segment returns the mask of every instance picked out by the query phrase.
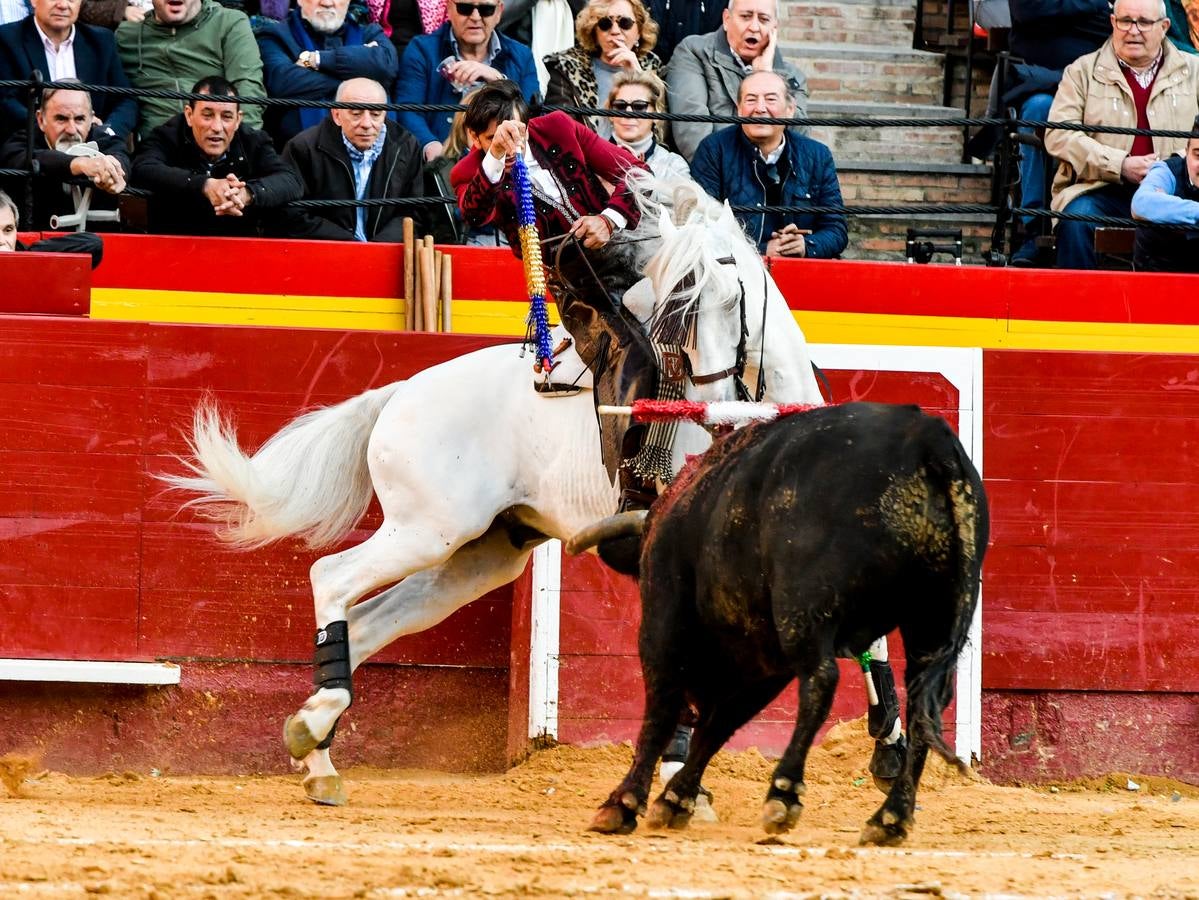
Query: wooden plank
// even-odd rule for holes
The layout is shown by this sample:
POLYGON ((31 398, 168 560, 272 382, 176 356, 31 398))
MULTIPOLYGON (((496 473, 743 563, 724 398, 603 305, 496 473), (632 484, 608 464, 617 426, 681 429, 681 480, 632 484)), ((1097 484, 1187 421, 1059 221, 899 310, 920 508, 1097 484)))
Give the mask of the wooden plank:
POLYGON ((181 668, 175 663, 115 662, 92 660, 60 660, 0 659, 0 680, 14 681, 61 682, 95 684, 171 685, 180 683, 181 668))
POLYGON ((0 482, 0 519, 46 518, 80 520, 137 522, 142 500, 141 459, 131 454, 109 453, 85 453, 39 450, 0 451, 0 470, 4 475, 0 482))

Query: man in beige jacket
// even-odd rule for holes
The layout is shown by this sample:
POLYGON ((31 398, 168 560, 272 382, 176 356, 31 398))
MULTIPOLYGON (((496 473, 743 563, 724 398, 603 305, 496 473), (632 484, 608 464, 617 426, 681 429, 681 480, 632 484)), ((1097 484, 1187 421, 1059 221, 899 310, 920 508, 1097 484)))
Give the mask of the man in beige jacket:
MULTIPOLYGON (((1049 121, 1163 130, 1188 131, 1199 110, 1199 58, 1179 51, 1163 39, 1170 25, 1164 0, 1117 0, 1112 16, 1112 37, 1097 51, 1079 58, 1066 68, 1049 114, 1049 121)), ((1186 139, 1052 130, 1045 135, 1046 150, 1060 162, 1053 184, 1053 210, 1097 216, 1130 217, 1131 197, 1154 161, 1185 149, 1186 139)), ((1062 220, 1057 227, 1057 264, 1059 268, 1094 269, 1094 224, 1062 220)))

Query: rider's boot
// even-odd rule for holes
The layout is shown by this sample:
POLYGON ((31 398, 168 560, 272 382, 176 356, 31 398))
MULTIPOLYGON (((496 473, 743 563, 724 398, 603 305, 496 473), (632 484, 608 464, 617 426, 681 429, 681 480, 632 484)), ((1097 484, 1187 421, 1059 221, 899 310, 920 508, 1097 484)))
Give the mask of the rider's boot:
POLYGON ((869 664, 868 677, 873 687, 873 694, 879 702, 870 704, 868 712, 868 730, 871 737, 875 738, 875 747, 869 766, 869 770, 877 787, 884 792, 888 792, 892 781, 901 773, 906 755, 907 747, 899 719, 899 704, 893 673, 888 661, 872 659, 869 664))

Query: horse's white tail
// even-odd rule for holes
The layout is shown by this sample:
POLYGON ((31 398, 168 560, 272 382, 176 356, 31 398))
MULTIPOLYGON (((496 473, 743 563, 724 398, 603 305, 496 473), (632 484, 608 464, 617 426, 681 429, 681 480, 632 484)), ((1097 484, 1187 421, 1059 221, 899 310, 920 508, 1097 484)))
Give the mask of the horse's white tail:
POLYGON ((268 440, 253 456, 247 457, 238 446, 235 427, 223 419, 214 402, 206 401, 197 406, 189 445, 193 459, 182 460, 191 474, 156 476, 171 487, 199 494, 183 506, 196 508, 203 517, 219 523, 218 537, 240 547, 256 547, 287 536, 298 535, 312 548, 323 547, 339 540, 352 529, 368 507, 373 491, 367 463, 367 444, 381 410, 399 386, 399 382, 364 393, 334 406, 318 409, 296 418, 268 440))

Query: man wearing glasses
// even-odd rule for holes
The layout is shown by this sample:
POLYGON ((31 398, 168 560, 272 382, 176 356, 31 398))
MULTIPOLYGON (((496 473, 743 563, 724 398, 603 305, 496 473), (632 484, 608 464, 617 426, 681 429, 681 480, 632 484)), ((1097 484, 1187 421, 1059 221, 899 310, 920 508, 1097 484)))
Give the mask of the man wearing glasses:
MULTIPOLYGON (((401 103, 460 104, 471 89, 482 84, 508 79, 517 82, 526 101, 532 102, 540 89, 533 55, 526 45, 507 37, 502 38, 496 29, 504 10, 503 2, 449 2, 448 21, 432 34, 415 36, 405 50, 400 62, 395 101, 401 103)), ((403 112, 399 114, 400 123, 417 138, 427 162, 442 156, 455 114, 450 112, 403 112)))
MULTIPOLYGON (((1179 51, 1164 39, 1170 25, 1164 0, 1117 0, 1111 17, 1112 35, 1097 52, 1081 57, 1066 68, 1049 114, 1049 121, 1188 132, 1199 109, 1199 58, 1179 51)), ((1052 209, 1066 213, 1129 218, 1132 195, 1154 162, 1184 150, 1187 139, 1075 131, 1049 130, 1045 137, 1046 150, 1060 162, 1053 184, 1052 209)), ((1093 223, 1061 220, 1057 228, 1057 267, 1073 269, 1095 269, 1093 223)))

